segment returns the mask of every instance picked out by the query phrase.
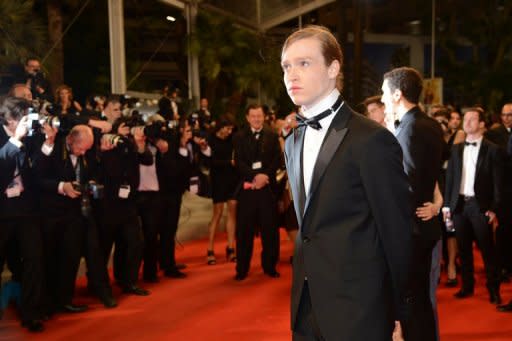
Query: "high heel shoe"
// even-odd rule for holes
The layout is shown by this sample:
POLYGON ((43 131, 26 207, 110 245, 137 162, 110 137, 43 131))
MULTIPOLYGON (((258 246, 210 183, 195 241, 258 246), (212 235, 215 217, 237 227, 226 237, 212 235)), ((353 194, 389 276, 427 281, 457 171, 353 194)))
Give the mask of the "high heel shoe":
POLYGON ((233 248, 226 247, 226 257, 228 262, 236 262, 236 258, 235 249, 233 248))
POLYGON ((207 264, 210 265, 215 265, 216 263, 216 259, 213 250, 207 250, 207 264))

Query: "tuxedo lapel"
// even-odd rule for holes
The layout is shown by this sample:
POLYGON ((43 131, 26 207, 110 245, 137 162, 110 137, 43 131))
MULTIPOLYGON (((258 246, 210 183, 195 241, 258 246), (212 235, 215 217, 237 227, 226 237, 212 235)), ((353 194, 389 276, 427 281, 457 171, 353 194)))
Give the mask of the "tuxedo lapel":
POLYGON ((455 170, 456 170, 454 178, 454 184, 457 188, 457 193, 459 193, 461 189, 462 172, 463 164, 463 158, 464 144, 462 143, 462 144, 458 145, 456 149, 455 150, 456 154, 454 167, 456 167, 455 170))
POLYGON ((294 205, 301 218, 302 218, 304 214, 305 196, 305 191, 303 177, 303 146, 304 142, 305 128, 301 128, 297 128, 294 132, 293 141, 294 141, 293 156, 293 164, 294 180, 295 193, 297 193, 297 203, 294 205))
POLYGON ((345 104, 340 109, 334 118, 325 137, 319 152, 314 168, 311 183, 310 190, 305 203, 303 216, 305 216, 310 200, 318 186, 320 181, 333 157, 335 153, 344 139, 348 131, 346 126, 351 115, 351 109, 345 104))
POLYGON ((482 140, 478 155, 477 160, 476 168, 475 173, 475 178, 478 176, 480 168, 482 167, 483 161, 487 153, 488 147, 488 145, 482 140))

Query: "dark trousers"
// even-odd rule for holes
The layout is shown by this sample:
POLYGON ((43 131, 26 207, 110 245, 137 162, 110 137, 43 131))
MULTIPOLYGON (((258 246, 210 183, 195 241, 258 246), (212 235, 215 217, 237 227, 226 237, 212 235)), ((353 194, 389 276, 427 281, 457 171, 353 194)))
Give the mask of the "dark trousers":
MULTIPOLYGON (((29 320, 40 319, 44 313, 43 309, 44 289, 44 280, 43 255, 41 233, 41 227, 36 218, 30 217, 14 217, 10 218, 0 218, 0 256, 3 260, 7 252, 12 243, 16 244, 16 249, 19 250, 19 255, 21 260, 21 304, 20 311, 22 320, 29 320)), ((0 264, 0 270, 3 270, 3 261, 0 264)))
POLYGON ((456 236, 460 254, 461 264, 462 286, 468 290, 473 290, 474 286, 473 242, 476 241, 482 255, 487 278, 487 288, 491 290, 497 290, 499 286, 496 262, 496 252, 493 238, 492 227, 488 223, 487 217, 480 210, 477 200, 474 198, 466 201, 461 197, 453 217, 454 226, 456 227, 456 236))
POLYGON ((143 278, 147 280, 155 279, 157 276, 158 246, 158 233, 160 229, 161 221, 161 211, 160 192, 137 192, 137 207, 139 216, 141 220, 141 224, 144 237, 143 258, 143 278))
POLYGON ((100 244, 97 220, 91 216, 84 219, 86 225, 85 232, 84 246, 83 248, 87 269, 88 287, 97 295, 101 297, 112 294, 108 272, 107 265, 104 261, 103 256, 102 249, 100 244))
POLYGON ((506 194, 506 200, 504 200, 502 210, 498 213, 499 226, 496 232, 496 254, 498 271, 504 270, 512 274, 512 206, 511 193, 506 194))
POLYGON ((139 220, 134 207, 130 210, 127 210, 122 212, 117 210, 105 210, 102 217, 99 232, 102 258, 104 266, 107 266, 114 241, 116 246, 116 252, 118 259, 114 263, 115 273, 117 273, 116 279, 123 285, 128 286, 135 285, 137 280, 143 245, 139 220))
POLYGON ((16 282, 21 283, 23 275, 22 272, 22 258, 20 252, 20 247, 17 242, 15 236, 11 236, 10 240, 7 241, 6 250, 4 250, 4 254, 0 256, 0 270, 3 269, 3 264, 6 263, 8 268, 12 275, 11 280, 16 282))
POLYGON ((76 278, 85 237, 86 225, 86 219, 79 213, 56 217, 48 217, 43 220, 43 227, 42 231, 45 254, 45 274, 49 304, 48 308, 51 312, 67 304, 71 304, 74 292, 76 278))
POLYGON ((322 335, 312 308, 311 300, 307 281, 305 281, 303 286, 302 295, 299 304, 296 321, 293 330, 293 341, 320 341, 324 340, 322 335))
POLYGON ((263 269, 265 273, 272 273, 276 271, 276 266, 279 256, 279 233, 276 222, 277 209, 275 196, 268 186, 260 190, 242 190, 239 195, 237 209, 236 250, 237 261, 236 266, 237 273, 243 275, 247 274, 249 270, 253 249, 253 244, 256 228, 259 227, 262 245, 261 262, 263 269))
POLYGON ((182 193, 162 193, 161 196, 162 222, 160 226, 160 269, 167 270, 171 270, 176 267, 175 252, 175 240, 178 224, 182 199, 182 193))
POLYGON ((426 240, 416 235, 413 238, 413 253, 409 275, 408 292, 408 296, 412 298, 408 304, 409 318, 403 325, 403 329, 405 340, 426 341, 434 341, 437 339, 436 334, 436 326, 434 314, 430 297, 430 277, 432 257, 432 251, 438 240, 426 240))

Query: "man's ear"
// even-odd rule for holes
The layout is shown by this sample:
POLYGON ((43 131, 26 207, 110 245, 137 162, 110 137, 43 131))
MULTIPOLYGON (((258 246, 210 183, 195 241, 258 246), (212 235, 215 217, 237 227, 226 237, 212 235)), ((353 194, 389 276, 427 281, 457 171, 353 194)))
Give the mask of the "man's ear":
POLYGON ((392 95, 392 97, 397 103, 402 97, 402 93, 400 89, 395 89, 395 90, 392 95))
POLYGON ((336 79, 341 70, 340 69, 340 64, 338 60, 334 60, 328 68, 328 74, 330 78, 336 79))

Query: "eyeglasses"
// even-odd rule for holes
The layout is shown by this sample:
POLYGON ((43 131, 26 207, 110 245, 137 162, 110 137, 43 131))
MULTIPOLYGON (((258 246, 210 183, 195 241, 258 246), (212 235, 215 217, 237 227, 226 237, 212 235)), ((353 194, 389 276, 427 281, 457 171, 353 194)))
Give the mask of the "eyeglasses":
POLYGON ((508 113, 502 113, 501 115, 502 117, 506 117, 511 118, 512 116, 512 112, 508 113))

